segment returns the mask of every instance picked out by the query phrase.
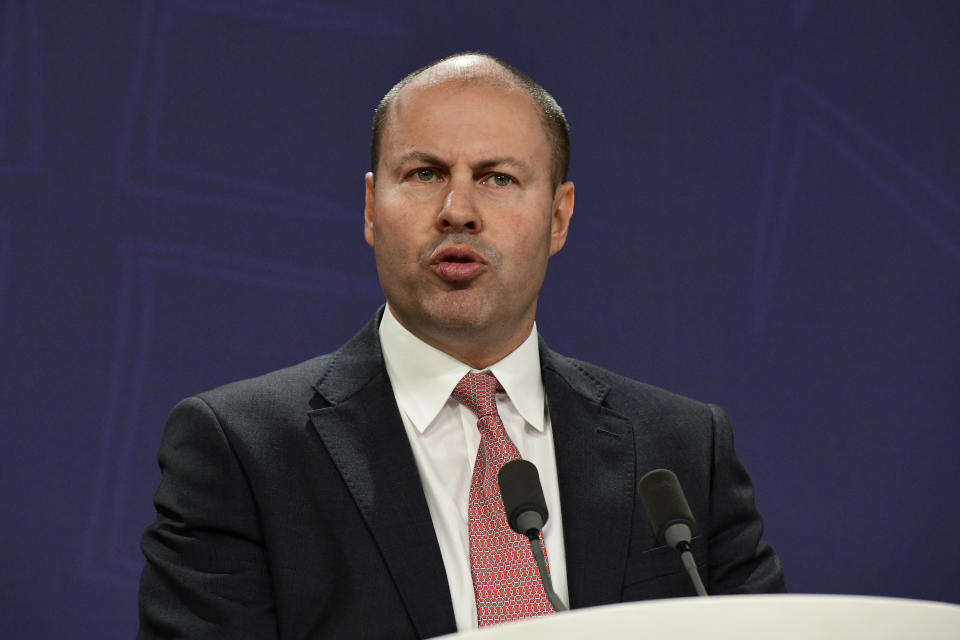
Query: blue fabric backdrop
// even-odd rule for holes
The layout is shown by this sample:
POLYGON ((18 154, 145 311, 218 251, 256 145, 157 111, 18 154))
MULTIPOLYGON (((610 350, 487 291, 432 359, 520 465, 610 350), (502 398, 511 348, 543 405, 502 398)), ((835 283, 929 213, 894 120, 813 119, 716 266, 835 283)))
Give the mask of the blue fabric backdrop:
POLYGON ((467 49, 487 50, 530 72, 556 95, 572 122, 577 207, 567 248, 552 262, 541 304, 540 329, 554 349, 725 407, 735 422, 740 452, 755 480, 769 538, 781 553, 793 591, 895 595, 957 602, 960 460, 956 443, 960 309, 960 72, 960 2, 695 2, 351 3, 157 0, 96 2, 0 0, 0 401, 2 408, 0 627, 5 638, 128 638, 135 632, 140 533, 152 518, 151 497, 159 478, 155 456, 166 413, 184 395, 327 352, 351 335, 381 301, 371 252, 362 239, 362 198, 370 115, 381 94, 408 70, 447 53, 467 49))

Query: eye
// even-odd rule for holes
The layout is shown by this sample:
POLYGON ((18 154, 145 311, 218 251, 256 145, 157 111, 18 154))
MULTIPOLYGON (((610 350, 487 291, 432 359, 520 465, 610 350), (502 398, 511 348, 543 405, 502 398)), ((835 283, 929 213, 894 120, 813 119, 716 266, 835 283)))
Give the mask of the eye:
POLYGON ((510 185, 514 183, 513 178, 507 175, 503 174, 493 174, 489 179, 490 182, 496 186, 501 187, 505 187, 510 185))
POLYGON ((423 182, 429 182, 435 179, 436 175, 435 171, 431 169, 420 169, 415 172, 417 179, 423 182))

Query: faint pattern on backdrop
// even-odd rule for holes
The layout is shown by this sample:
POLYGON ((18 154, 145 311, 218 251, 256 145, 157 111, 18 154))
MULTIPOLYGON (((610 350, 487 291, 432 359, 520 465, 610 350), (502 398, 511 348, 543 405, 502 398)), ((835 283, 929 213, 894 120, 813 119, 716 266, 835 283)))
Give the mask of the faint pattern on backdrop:
POLYGON ((9 272, 12 255, 12 249, 10 235, 10 222, 4 217, 0 217, 0 330, 2 330, 4 317, 5 297, 7 289, 7 283, 9 279, 9 272))
POLYGON ((24 174, 37 171, 40 161, 42 109, 40 90, 41 86, 39 54, 39 28, 36 8, 28 1, 16 2, 12 0, 0 5, 0 100, 0 172, 24 174))
POLYGON ((773 124, 763 190, 760 225, 754 270, 754 332, 762 333, 766 323, 771 299, 777 290, 777 276, 792 217, 804 213, 795 209, 795 201, 804 163, 811 161, 809 147, 822 143, 824 155, 815 159, 820 162, 835 158, 848 163, 870 183, 872 189, 894 203, 914 230, 932 244, 931 250, 940 249, 955 260, 960 260, 960 207, 955 199, 940 189, 912 167, 906 159, 887 146, 816 89, 795 78, 786 76, 775 89, 772 119, 773 124))
POLYGON ((323 138, 337 135, 317 122, 322 113, 308 107, 322 99, 335 113, 334 99, 348 95, 353 82, 346 76, 325 84, 324 67, 343 63, 341 50, 325 47, 318 51, 317 43, 334 37, 357 46, 385 35, 402 37, 403 31, 376 12, 319 5, 279 3, 190 2, 165 1, 145 3, 139 31, 139 48, 128 102, 118 168, 119 183, 135 193, 197 205, 208 205, 267 213, 317 216, 336 208, 321 192, 312 174, 316 167, 307 164, 291 171, 290 156, 308 158, 332 142, 323 138))
POLYGON ((959 6, 951 2, 842 4, 795 0, 758 4, 525 2, 507 12, 377 0, 356 5, 292 2, 165 0, 97 3, 0 0, 0 376, 3 526, 0 624, 6 637, 127 638, 134 634, 140 534, 152 517, 151 497, 159 479, 155 456, 167 412, 188 394, 329 352, 350 336, 382 301, 371 252, 362 239, 363 174, 368 168, 368 124, 378 98, 404 73, 443 54, 466 49, 488 50, 530 72, 555 93, 571 120, 578 204, 567 248, 552 261, 537 323, 552 348, 725 407, 735 422, 739 451, 755 479, 769 537, 783 557, 791 590, 960 600, 949 568, 960 564, 960 552, 945 544, 960 525, 960 464, 952 447, 960 338, 960 164, 959 6))

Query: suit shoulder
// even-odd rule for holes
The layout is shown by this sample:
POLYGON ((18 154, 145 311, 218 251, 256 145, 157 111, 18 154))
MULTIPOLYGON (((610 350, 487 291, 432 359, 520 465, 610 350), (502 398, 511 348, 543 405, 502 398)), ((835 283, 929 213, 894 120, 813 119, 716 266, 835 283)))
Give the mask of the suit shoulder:
POLYGON ((580 376, 589 382, 580 381, 579 385, 588 384, 594 387, 594 393, 602 397, 602 403, 613 410, 626 415, 635 415, 639 412, 643 413, 656 412, 662 414, 681 414, 709 419, 714 408, 709 404, 688 397, 650 384, 624 376, 589 362, 555 354, 551 354, 552 366, 560 372, 561 376, 572 378, 580 376))
POLYGON ((181 405, 199 401, 206 405, 223 425, 256 422, 274 422, 292 411, 301 416, 308 410, 316 395, 314 385, 323 375, 329 365, 333 354, 326 354, 291 366, 246 379, 236 381, 196 394, 180 403, 181 405))

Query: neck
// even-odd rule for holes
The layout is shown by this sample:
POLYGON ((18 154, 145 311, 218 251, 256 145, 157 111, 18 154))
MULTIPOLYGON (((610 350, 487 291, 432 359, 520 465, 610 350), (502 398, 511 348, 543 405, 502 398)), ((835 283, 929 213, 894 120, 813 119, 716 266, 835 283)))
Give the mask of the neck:
POLYGON ((421 338, 425 342, 477 370, 483 370, 505 358, 522 344, 529 332, 523 338, 501 345, 495 349, 491 349, 489 345, 470 345, 459 343, 446 343, 434 342, 421 338))

